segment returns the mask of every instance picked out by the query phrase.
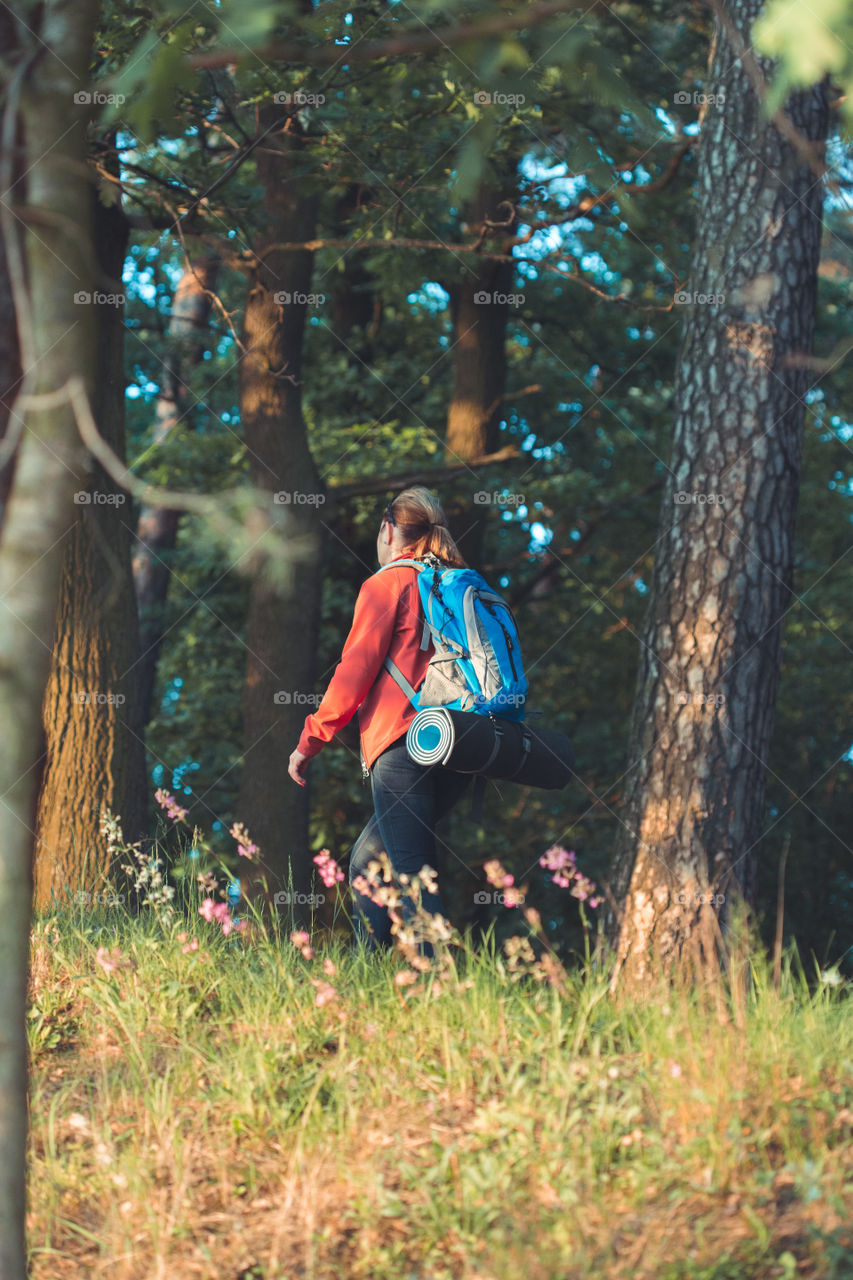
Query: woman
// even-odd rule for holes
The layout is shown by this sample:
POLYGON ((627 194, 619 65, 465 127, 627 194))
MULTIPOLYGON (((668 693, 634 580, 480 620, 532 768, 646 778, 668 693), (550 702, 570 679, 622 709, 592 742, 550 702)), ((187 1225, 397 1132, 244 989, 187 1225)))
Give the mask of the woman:
MULTIPOLYGON (((359 710, 362 762, 371 779, 374 813, 356 841, 350 860, 350 884, 385 849, 395 874, 417 875, 424 865, 435 867, 435 824, 457 802, 470 782, 470 775, 415 763, 407 753, 404 737, 416 711, 382 663, 388 655, 417 691, 435 647, 420 648, 424 627, 415 567, 403 565, 374 574, 363 583, 356 603, 352 627, 333 676, 317 712, 307 716, 303 732, 289 762, 289 775, 304 787, 306 765, 359 710)), ((467 567, 448 529, 440 502, 423 486, 406 489, 386 507, 376 541, 380 568, 402 558, 422 559, 430 553, 449 567, 467 567)), ((353 888, 356 938, 372 949, 390 944, 390 921, 386 910, 353 888)), ((426 911, 444 914, 440 894, 422 891, 421 902, 426 911)), ((403 917, 410 918, 415 907, 403 897, 403 917)))

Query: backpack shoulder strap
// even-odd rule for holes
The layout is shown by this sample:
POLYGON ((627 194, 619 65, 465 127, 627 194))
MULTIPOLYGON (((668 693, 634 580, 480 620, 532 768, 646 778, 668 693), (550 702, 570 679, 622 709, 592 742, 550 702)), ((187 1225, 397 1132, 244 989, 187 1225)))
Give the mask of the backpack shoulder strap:
POLYGON ((383 665, 395 681, 412 704, 419 710, 418 696, 415 690, 396 664, 387 655, 384 660, 383 665))
POLYGON ((376 572, 380 572, 390 568, 401 566, 411 566, 421 570, 429 566, 425 565, 423 561, 407 558, 398 558, 380 567, 376 572))
MULTIPOLYGON (((421 561, 408 558, 399 558, 380 567, 377 573, 389 568, 400 566, 410 566, 416 568, 420 571, 431 566, 421 561)), ((424 626, 420 647, 423 650, 427 649, 430 641, 430 625, 425 615, 424 626)), ((391 673, 400 685, 399 677, 393 672, 400 674, 395 666, 391 673)), ((412 693, 407 695, 411 697, 412 693)))

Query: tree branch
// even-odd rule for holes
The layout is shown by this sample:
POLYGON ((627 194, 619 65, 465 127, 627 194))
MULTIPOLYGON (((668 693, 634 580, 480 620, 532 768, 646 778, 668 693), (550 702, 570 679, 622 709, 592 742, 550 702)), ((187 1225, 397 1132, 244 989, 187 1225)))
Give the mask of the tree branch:
POLYGON ((433 484, 439 481, 451 479, 462 471, 484 466, 498 464, 520 457, 519 451, 513 446, 507 446, 500 451, 449 465, 408 470, 388 476, 378 477, 342 484, 330 484, 327 488, 328 496, 336 502, 346 501, 351 498, 384 492, 389 489, 400 489, 415 484, 433 484))
MULTIPOLYGON (((348 64, 423 53, 471 41, 478 41, 543 24, 550 19, 582 9, 584 14, 609 10, 611 0, 539 0, 525 9, 499 15, 477 22, 466 22, 435 29, 412 30, 377 41, 361 41, 348 46, 334 43, 314 46, 303 41, 277 42, 250 51, 258 58, 267 61, 281 61, 313 66, 335 65, 340 62, 348 64)), ((188 65, 201 69, 220 68, 245 58, 247 50, 245 45, 238 48, 222 48, 188 56, 188 65)))

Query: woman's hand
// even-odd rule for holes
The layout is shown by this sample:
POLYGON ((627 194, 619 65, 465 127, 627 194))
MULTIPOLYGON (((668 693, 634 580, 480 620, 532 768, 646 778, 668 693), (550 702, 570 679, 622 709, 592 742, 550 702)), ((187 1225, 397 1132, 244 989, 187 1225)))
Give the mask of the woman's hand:
POLYGON ((311 759, 297 749, 292 752, 289 760, 288 773, 290 777, 302 787, 306 786, 305 770, 310 760, 311 759))

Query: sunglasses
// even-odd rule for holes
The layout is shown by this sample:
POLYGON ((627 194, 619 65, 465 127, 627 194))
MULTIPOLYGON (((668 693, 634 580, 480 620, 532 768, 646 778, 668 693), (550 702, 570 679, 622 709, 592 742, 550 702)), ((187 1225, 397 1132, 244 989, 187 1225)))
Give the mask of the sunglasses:
POLYGON ((396 524, 392 510, 392 500, 389 500, 383 514, 383 520, 393 526, 396 524))

